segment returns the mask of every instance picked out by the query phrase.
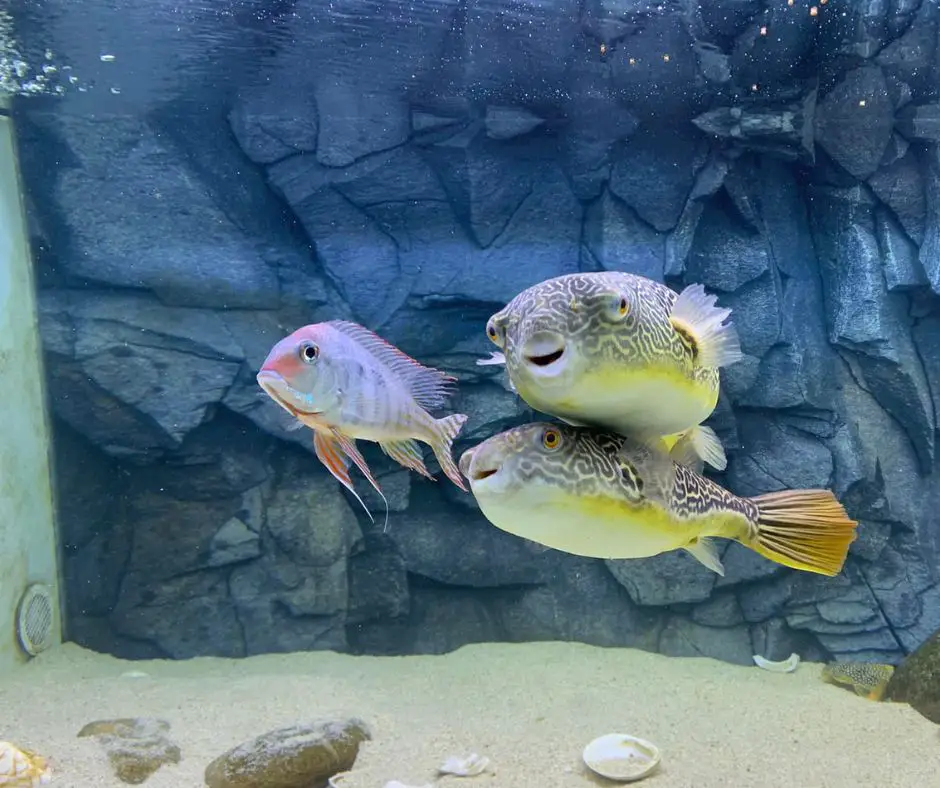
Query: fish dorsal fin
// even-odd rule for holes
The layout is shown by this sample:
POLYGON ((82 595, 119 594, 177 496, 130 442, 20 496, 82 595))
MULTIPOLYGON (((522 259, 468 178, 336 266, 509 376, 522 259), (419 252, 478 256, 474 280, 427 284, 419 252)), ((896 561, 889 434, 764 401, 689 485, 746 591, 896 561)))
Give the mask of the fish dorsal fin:
POLYGON ((724 470, 727 465, 727 459, 720 440, 715 432, 709 427, 702 425, 697 425, 684 432, 673 446, 670 452, 673 460, 678 463, 690 468, 700 475, 703 471, 703 461, 707 463, 718 470, 724 470))
POLYGON ((355 323, 335 319, 327 324, 355 341, 375 358, 401 379, 411 395, 420 406, 427 409, 443 407, 457 379, 437 369, 426 367, 373 332, 355 323))
POLYGON ((692 284, 683 289, 678 295, 671 309, 669 321, 688 347, 698 368, 720 368, 739 362, 743 357, 737 332, 731 322, 725 322, 731 313, 731 309, 717 307, 717 296, 707 294, 701 284, 692 284))

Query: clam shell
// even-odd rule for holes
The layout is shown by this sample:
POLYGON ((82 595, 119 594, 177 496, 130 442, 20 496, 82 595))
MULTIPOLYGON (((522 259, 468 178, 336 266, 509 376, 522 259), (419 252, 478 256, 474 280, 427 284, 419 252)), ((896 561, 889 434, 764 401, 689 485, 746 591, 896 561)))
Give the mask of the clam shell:
POLYGON ((585 765, 593 772, 608 779, 621 782, 630 782, 642 779, 652 773, 660 763, 661 755, 658 747, 649 741, 626 734, 613 733, 596 738, 585 747, 582 754, 585 765))
POLYGON ((43 758, 26 750, 21 750, 9 742, 0 741, 0 786, 7 786, 19 788, 31 788, 49 783, 51 778, 50 772, 43 758))

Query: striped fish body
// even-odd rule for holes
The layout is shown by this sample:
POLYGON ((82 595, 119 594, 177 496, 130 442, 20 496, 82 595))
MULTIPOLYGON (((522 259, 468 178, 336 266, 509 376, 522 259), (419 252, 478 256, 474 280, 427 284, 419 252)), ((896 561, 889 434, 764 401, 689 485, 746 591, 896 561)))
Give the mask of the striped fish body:
POLYGON ((724 322, 731 310, 717 308, 701 287, 694 284, 679 294, 656 281, 624 272, 601 272, 564 275, 527 288, 488 320, 488 337, 500 347, 511 385, 531 407, 575 425, 583 425, 646 437, 681 433, 699 426, 715 409, 719 394, 719 367, 733 363, 742 357, 735 330, 724 322))
POLYGON ((856 526, 828 490, 786 491, 748 498, 737 496, 687 467, 672 461, 662 442, 649 443, 611 433, 556 424, 535 423, 504 432, 465 452, 459 464, 484 515, 497 527, 540 544, 577 555, 608 559, 640 558, 683 548, 712 571, 724 574, 712 537, 730 538, 783 565, 828 575, 840 572, 856 526))
POLYGON ((357 439, 375 441, 394 461, 431 479, 416 440, 430 445, 446 475, 462 490, 466 488, 451 455, 451 445, 467 417, 461 413, 437 419, 427 411, 444 405, 455 379, 441 371, 426 367, 363 327, 347 321, 331 321, 302 327, 273 347, 257 376, 259 384, 270 397, 302 424, 314 430, 314 448, 320 460, 342 484, 357 497, 349 476, 347 459, 354 463, 381 495, 381 488, 355 444, 357 439))

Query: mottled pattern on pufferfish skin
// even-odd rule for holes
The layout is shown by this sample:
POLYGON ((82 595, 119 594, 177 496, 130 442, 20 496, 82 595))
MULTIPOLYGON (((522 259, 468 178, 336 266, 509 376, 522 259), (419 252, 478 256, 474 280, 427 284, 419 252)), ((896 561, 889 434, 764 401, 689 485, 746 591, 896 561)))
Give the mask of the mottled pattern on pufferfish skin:
POLYGON ((824 681, 850 689, 858 695, 876 700, 881 698, 887 685, 895 670, 894 666, 878 663, 869 663, 842 661, 837 661, 824 666, 821 674, 824 681))
POLYGON ((664 285, 626 272, 598 272, 566 275, 547 280, 520 293, 490 319, 504 335, 503 351, 510 363, 527 339, 539 330, 557 331, 580 342, 584 356, 594 361, 639 366, 655 359, 657 364, 671 363, 701 385, 717 389, 720 375, 717 369, 696 367, 694 363, 693 342, 674 328, 668 319, 678 294, 664 285), (629 308, 626 318, 613 323, 605 317, 611 304, 622 296, 626 298, 629 308))
POLYGON ((639 504, 646 500, 665 507, 680 519, 696 517, 719 511, 739 513, 755 527, 759 513, 757 506, 747 499, 735 495, 708 479, 668 459, 654 457, 654 450, 643 444, 615 433, 560 424, 536 423, 511 430, 501 436, 513 454, 517 454, 517 480, 523 484, 535 479, 545 480, 583 496, 611 496, 611 487, 619 490, 627 500, 639 504), (552 450, 545 447, 541 439, 547 429, 555 430, 562 438, 552 450))

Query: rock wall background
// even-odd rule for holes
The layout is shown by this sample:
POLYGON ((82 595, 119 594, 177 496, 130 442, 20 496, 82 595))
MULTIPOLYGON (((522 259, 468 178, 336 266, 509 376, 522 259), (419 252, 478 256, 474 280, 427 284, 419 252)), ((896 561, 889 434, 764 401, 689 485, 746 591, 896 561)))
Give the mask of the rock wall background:
POLYGON ((940 396, 940 98, 937 4, 928 0, 780 2, 753 0, 645 3, 609 0, 428 0, 424 3, 296 0, 202 3, 188 11, 154 0, 128 2, 115 14, 102 1, 32 0, 17 7, 19 37, 73 67, 62 96, 17 98, 21 153, 38 273, 66 572, 69 635, 82 644, 128 657, 226 655, 318 648, 389 654, 445 651, 473 641, 565 638, 749 663, 751 653, 897 661, 940 626, 937 412, 940 396), (731 458, 721 482, 742 495, 789 487, 831 486, 862 525, 844 574, 832 580, 790 571, 728 543, 722 579, 679 552, 646 560, 601 562, 538 550, 486 524, 469 495, 397 470, 371 444, 362 446, 393 504, 388 534, 371 524, 313 457, 307 433, 288 433, 276 407, 260 396, 253 375, 273 341, 302 324, 341 316, 362 322, 418 358, 461 377, 453 408, 471 414, 455 452, 534 415, 505 388, 502 373, 473 362, 490 351, 484 320, 524 287, 563 272, 606 269, 632 270, 674 285, 701 281, 733 309, 747 359, 724 373, 722 402, 712 420, 731 458))

